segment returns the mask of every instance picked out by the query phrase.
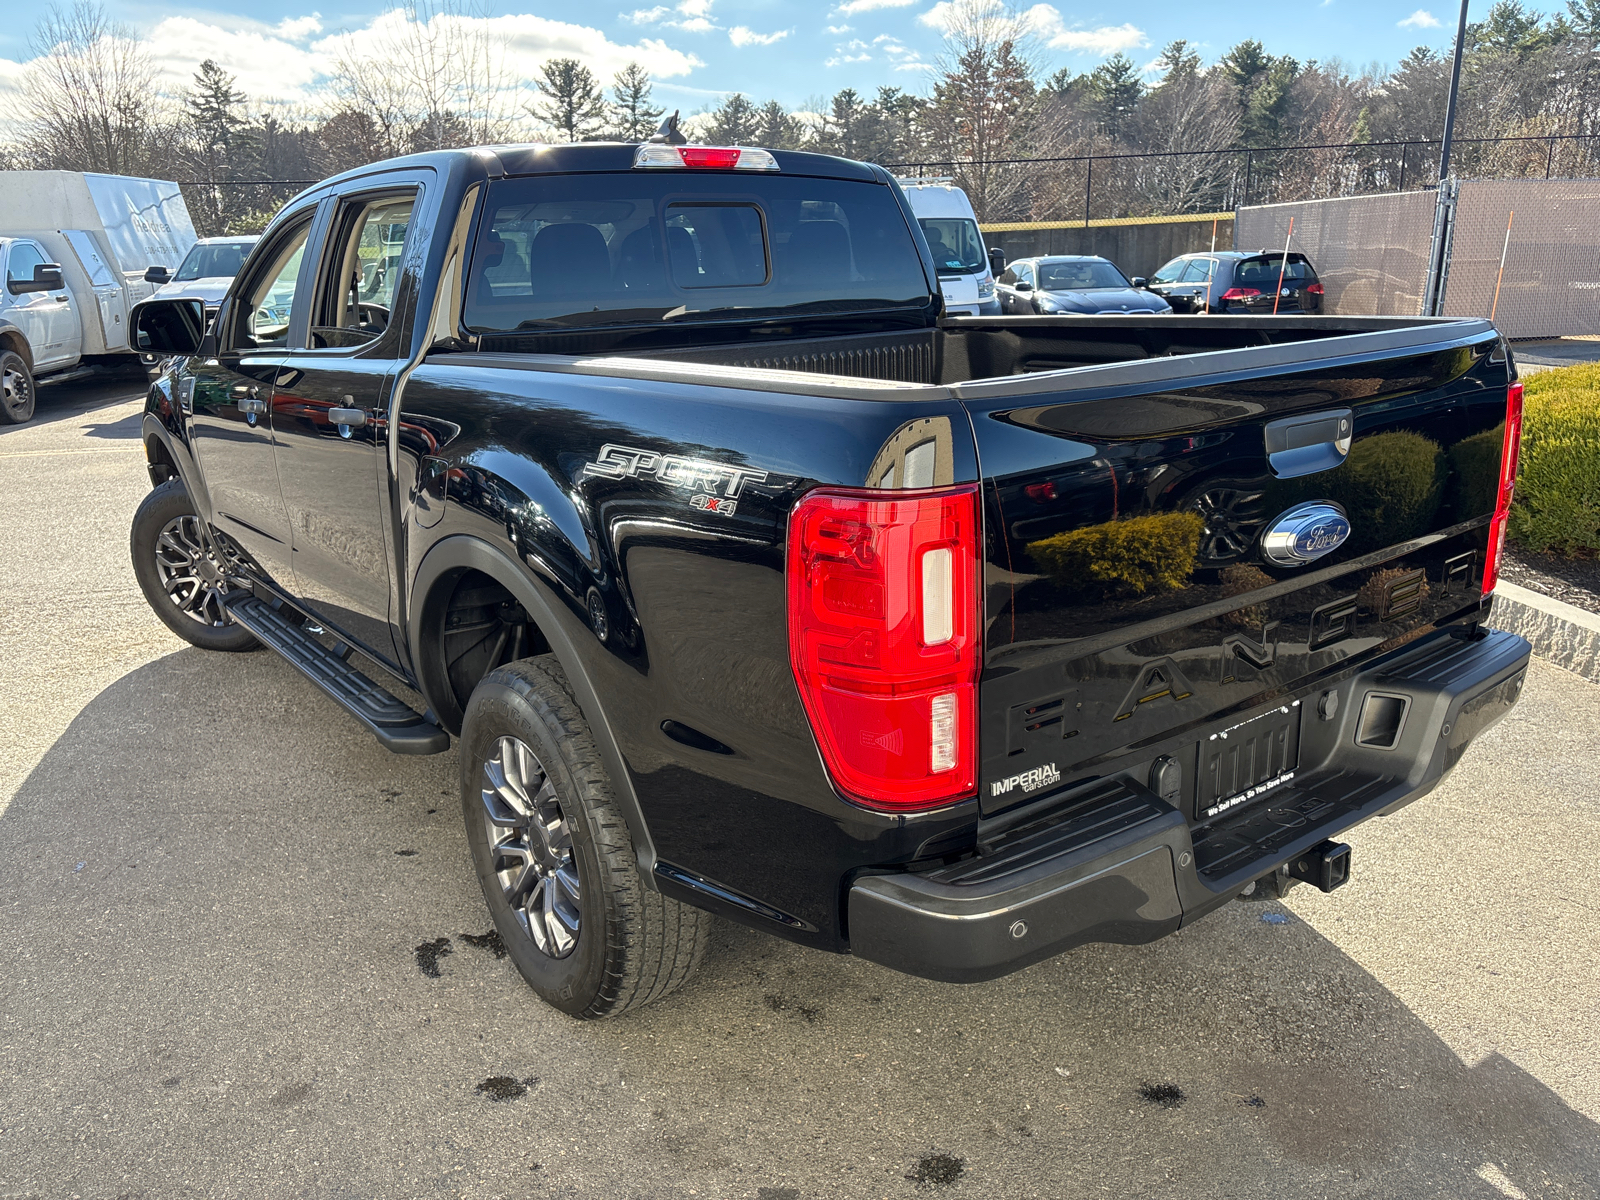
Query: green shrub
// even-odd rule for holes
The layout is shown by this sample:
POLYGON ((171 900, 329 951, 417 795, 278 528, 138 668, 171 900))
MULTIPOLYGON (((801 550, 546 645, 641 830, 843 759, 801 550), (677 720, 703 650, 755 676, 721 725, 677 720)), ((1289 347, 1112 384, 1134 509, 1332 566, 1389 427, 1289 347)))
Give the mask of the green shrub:
POLYGON ((1508 532, 1518 544, 1535 551, 1553 551, 1569 556, 1600 551, 1600 364, 1584 364, 1540 373, 1526 380, 1522 445, 1516 496, 1508 532))
POLYGON ((1387 547, 1430 531, 1443 499, 1449 464, 1437 443, 1417 433, 1398 431, 1357 438, 1345 463, 1339 469, 1313 478, 1326 481, 1321 494, 1343 506, 1353 529, 1348 549, 1356 553, 1387 547))
POLYGON ((1449 488, 1449 498, 1453 521, 1462 521, 1492 513, 1498 502, 1499 476, 1504 426, 1502 422, 1494 428, 1464 439, 1451 448, 1449 455, 1452 471, 1449 488))
POLYGON ((1180 512, 1129 517, 1059 534, 1029 544, 1028 552, 1040 569, 1061 585, 1078 587, 1090 582, 1131 594, 1180 589, 1187 585, 1194 571, 1204 520, 1196 513, 1180 512))

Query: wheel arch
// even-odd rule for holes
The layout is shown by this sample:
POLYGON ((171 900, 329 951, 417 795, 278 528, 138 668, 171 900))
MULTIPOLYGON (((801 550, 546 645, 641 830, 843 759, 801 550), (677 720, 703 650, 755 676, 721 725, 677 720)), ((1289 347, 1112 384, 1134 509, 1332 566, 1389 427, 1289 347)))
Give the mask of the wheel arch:
MULTIPOLYGON (((556 601, 504 550, 474 536, 459 534, 444 538, 426 553, 412 582, 406 631, 412 666, 420 690, 445 728, 460 735, 460 710, 447 674, 441 636, 436 633, 458 582, 469 572, 478 572, 505 589, 521 606, 562 667, 606 765, 616 799, 631 833, 645 885, 656 891, 654 876, 655 852, 630 775, 597 692, 583 664, 572 629, 576 617, 563 618, 556 601)), ((583 624, 580 636, 592 636, 583 624)))
POLYGON ((31 373, 34 367, 30 345, 21 330, 8 322, 0 321, 0 350, 10 350, 21 356, 31 373))

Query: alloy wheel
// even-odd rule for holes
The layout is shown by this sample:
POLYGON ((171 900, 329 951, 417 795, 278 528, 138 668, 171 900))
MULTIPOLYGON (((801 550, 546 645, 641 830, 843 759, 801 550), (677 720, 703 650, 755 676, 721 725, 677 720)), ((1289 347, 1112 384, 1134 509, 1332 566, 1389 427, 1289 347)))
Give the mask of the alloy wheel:
POLYGON ((189 618, 203 625, 220 628, 232 625, 233 620, 223 601, 231 588, 222 566, 201 536, 198 516, 187 514, 168 521, 157 537, 154 554, 158 580, 169 599, 189 618))
POLYGON ((570 828, 551 779, 532 749, 515 737, 500 737, 495 744, 492 756, 482 765, 480 784, 492 864, 503 894, 522 927, 540 951, 552 958, 566 958, 577 945, 581 921, 581 887, 570 828))
POLYGON ((1265 495, 1260 488, 1222 484, 1206 488, 1189 502, 1189 507, 1203 518, 1204 528, 1200 540, 1198 558, 1202 565, 1217 565, 1237 560, 1249 553, 1265 519, 1261 507, 1265 495))

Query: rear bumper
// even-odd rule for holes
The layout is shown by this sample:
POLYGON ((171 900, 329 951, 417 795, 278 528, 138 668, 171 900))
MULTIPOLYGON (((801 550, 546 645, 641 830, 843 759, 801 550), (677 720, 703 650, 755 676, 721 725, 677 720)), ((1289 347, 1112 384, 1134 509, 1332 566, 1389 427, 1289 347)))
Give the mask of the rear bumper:
POLYGON ((1337 713, 1318 732, 1322 747, 1281 785, 1207 825, 1192 828, 1186 816, 1134 780, 1111 776, 1066 797, 1056 813, 1003 835, 979 856, 931 872, 882 874, 858 877, 847 895, 851 952, 910 974, 954 983, 994 978, 1088 942, 1135 944, 1153 941, 1226 902, 1251 882, 1321 842, 1375 815, 1394 810, 1432 790, 1476 737, 1506 714, 1519 697, 1530 653, 1528 642, 1514 634, 1490 631, 1473 639, 1442 634, 1305 697, 1314 703, 1330 690, 1339 696, 1337 713), (1390 747, 1360 744, 1362 707, 1369 695, 1403 699, 1405 715, 1390 747))

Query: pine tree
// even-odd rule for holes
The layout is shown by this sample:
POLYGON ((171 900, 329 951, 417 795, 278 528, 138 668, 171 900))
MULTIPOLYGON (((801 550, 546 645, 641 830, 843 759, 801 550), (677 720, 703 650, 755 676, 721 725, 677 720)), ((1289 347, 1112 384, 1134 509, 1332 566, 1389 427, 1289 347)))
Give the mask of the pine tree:
POLYGON ((636 62, 630 62, 613 77, 611 113, 613 135, 619 140, 629 142, 646 141, 656 132, 664 110, 651 104, 653 84, 647 72, 636 62))
POLYGON ((591 71, 574 58, 555 58, 545 62, 535 85, 545 100, 530 107, 528 111, 564 136, 567 142, 588 140, 599 130, 606 116, 606 107, 603 95, 591 71))
POLYGON ((805 142, 805 131, 801 122, 789 114, 777 100, 770 100, 758 111, 758 123, 755 140, 757 145, 771 149, 800 149, 805 142))
POLYGON ((757 143, 760 124, 760 116, 754 104, 741 93, 735 93, 727 98, 711 115, 711 119, 705 129, 704 141, 718 145, 752 145, 757 143))
POLYGON ((1144 92, 1144 87, 1137 67, 1127 55, 1119 53, 1096 67, 1088 77, 1087 90, 1100 130, 1115 138, 1132 117, 1144 92))
POLYGON ((185 111, 204 146, 222 151, 231 149, 236 132, 246 123, 237 111, 246 101, 245 94, 234 89, 234 77, 223 71, 214 60, 204 60, 194 78, 194 83, 184 99, 185 111))

